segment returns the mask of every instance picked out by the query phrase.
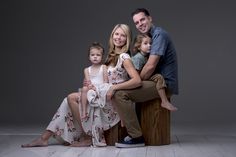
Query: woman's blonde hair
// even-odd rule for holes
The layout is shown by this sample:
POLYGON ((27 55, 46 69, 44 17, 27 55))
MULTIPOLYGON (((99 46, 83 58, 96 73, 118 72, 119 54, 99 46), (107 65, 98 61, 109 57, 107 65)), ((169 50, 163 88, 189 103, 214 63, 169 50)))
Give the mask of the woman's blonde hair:
POLYGON ((131 41, 132 40, 131 37, 131 31, 128 25, 124 24, 117 24, 112 31, 109 39, 108 48, 108 54, 105 64, 108 65, 113 64, 111 65, 116 65, 116 64, 118 60, 119 55, 122 53, 124 53, 129 52, 131 41), (122 47, 120 52, 116 52, 115 50, 115 46, 113 42, 113 38, 114 32, 119 28, 121 28, 124 32, 126 36, 127 40, 126 38, 126 44, 122 47))

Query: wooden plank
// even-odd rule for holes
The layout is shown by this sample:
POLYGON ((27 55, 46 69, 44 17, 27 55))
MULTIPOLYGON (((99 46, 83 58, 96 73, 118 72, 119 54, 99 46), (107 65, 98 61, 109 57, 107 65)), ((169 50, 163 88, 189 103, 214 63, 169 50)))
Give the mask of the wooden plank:
POLYGON ((115 144, 115 142, 117 142, 122 139, 127 135, 126 129, 123 126, 122 128, 120 123, 118 123, 118 124, 114 126, 110 129, 104 132, 105 139, 108 146, 114 146, 115 144))
POLYGON ((140 107, 140 121, 143 134, 143 135, 145 139, 145 144, 148 145, 154 145, 152 146, 159 145, 165 145, 170 144, 170 111, 166 109, 161 107, 160 102, 161 104, 161 100, 160 99, 157 99, 153 100, 142 103, 135 105, 138 107, 140 107))

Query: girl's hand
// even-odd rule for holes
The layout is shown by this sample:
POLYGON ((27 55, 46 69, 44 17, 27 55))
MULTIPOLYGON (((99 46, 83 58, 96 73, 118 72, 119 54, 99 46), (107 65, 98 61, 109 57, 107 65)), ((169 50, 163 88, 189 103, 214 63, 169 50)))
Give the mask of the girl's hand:
POLYGON ((91 85, 92 84, 90 80, 88 80, 84 79, 83 84, 83 85, 87 87, 91 85))
POLYGON ((90 84, 89 83, 88 88, 90 91, 91 89, 95 91, 96 91, 96 87, 92 84, 90 84))

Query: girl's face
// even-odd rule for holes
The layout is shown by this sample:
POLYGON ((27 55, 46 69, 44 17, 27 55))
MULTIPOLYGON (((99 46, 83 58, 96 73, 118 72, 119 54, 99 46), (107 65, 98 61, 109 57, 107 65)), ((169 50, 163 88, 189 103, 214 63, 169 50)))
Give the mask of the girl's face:
POLYGON ((144 37, 142 40, 140 47, 140 51, 144 52, 145 53, 150 53, 151 47, 151 38, 147 37, 144 37))
POLYGON ((113 36, 113 42, 115 46, 116 47, 121 48, 126 44, 127 38, 126 34, 125 33, 121 28, 117 28, 114 33, 113 36))
POLYGON ((92 48, 90 49, 89 60, 90 60, 92 64, 101 64, 102 58, 102 51, 101 53, 102 50, 96 48, 92 48))

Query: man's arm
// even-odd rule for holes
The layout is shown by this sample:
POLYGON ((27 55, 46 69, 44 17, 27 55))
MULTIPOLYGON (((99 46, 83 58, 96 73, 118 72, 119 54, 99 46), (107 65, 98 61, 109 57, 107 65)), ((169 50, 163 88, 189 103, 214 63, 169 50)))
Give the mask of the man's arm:
POLYGON ((150 55, 148 60, 146 64, 144 66, 140 74, 140 76, 142 80, 146 80, 150 78, 154 71, 156 67, 158 62, 159 62, 160 58, 160 56, 158 55, 150 55))

